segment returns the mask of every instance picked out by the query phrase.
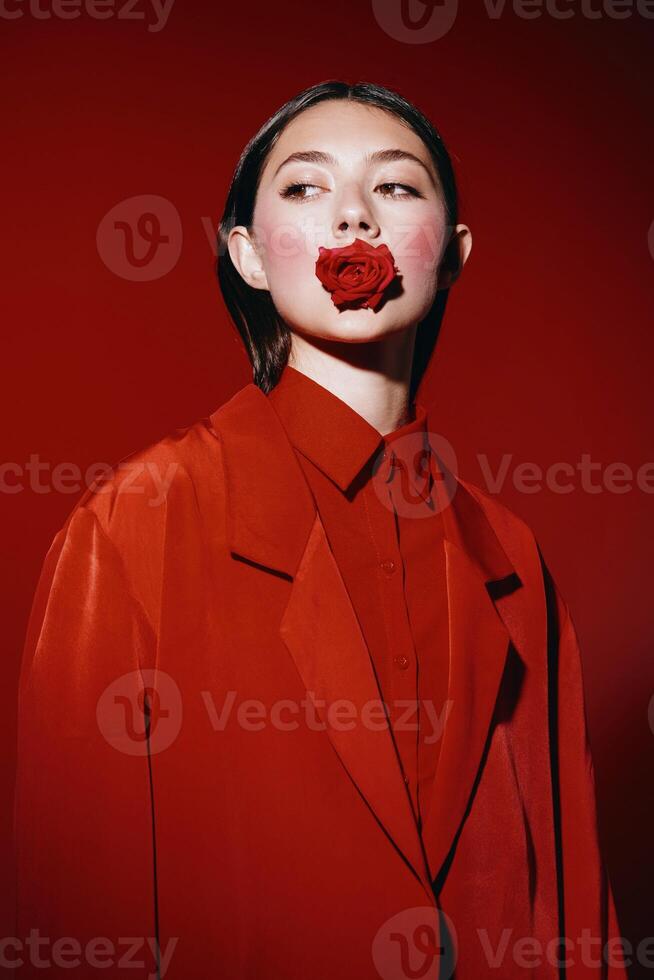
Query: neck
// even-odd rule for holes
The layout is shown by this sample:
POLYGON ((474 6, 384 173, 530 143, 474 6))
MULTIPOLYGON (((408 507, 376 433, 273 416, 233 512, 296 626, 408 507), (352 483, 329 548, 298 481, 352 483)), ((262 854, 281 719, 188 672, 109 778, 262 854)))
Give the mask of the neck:
POLYGON ((358 343, 329 340, 292 333, 291 350, 289 364, 330 391, 347 404, 383 435, 390 433, 411 419, 411 408, 409 394, 416 328, 397 331, 375 341, 358 343))

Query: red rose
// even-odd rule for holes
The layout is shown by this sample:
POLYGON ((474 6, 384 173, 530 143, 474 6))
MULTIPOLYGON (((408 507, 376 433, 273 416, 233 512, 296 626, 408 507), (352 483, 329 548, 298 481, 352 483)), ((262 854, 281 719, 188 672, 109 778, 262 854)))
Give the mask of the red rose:
POLYGON ((392 253, 384 243, 376 247, 357 237, 353 243, 343 247, 330 249, 320 246, 315 268, 316 274, 324 286, 332 295, 332 300, 335 306, 347 305, 357 308, 371 308, 374 312, 382 299, 382 294, 394 279, 397 271, 392 253))

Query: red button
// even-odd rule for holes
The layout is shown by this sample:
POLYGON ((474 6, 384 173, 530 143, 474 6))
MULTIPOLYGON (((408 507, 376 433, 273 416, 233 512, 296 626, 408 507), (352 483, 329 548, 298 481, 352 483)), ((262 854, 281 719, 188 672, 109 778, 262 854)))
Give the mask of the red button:
POLYGON ((380 567, 388 574, 390 575, 396 570, 396 565, 394 561, 389 559, 390 560, 385 560, 380 563, 380 567))
POLYGON ((394 662, 402 669, 406 669, 409 664, 409 660, 405 655, 401 655, 394 658, 394 662))

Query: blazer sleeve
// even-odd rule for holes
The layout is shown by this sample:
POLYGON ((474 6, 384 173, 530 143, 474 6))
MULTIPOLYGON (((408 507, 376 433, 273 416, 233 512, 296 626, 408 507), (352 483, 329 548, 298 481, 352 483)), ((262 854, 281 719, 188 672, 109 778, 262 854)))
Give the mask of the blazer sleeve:
POLYGON ((625 964, 629 962, 629 946, 623 947, 609 875, 600 850, 596 801, 595 774, 589 739, 584 692, 582 663, 577 635, 568 607, 544 565, 548 609, 549 658, 552 710, 550 728, 552 738, 553 784, 558 836, 557 849, 559 868, 559 912, 565 924, 566 950, 560 954, 570 960, 567 966, 567 980, 595 977, 607 980, 626 980, 628 974, 625 964))
POLYGON ((74 977, 97 977, 101 965, 113 975, 122 956, 133 977, 154 975, 152 947, 156 936, 153 820, 148 752, 148 679, 156 653, 155 632, 144 609, 130 589, 120 553, 91 508, 78 506, 54 539, 44 561, 31 610, 21 665, 18 699, 18 752, 14 807, 17 939, 21 945, 19 977, 43 977, 43 963, 49 962, 48 976, 74 977), (30 935, 39 937, 40 946, 28 943, 30 935))

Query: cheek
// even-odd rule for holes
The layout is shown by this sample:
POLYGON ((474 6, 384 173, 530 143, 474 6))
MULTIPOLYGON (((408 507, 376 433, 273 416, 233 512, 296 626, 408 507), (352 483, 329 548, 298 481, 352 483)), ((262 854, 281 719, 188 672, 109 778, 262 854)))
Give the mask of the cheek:
POLYGON ((287 288, 302 281, 300 277, 305 277, 314 270, 317 250, 315 243, 315 230, 307 226, 307 218, 299 214, 289 213, 288 209, 262 203, 257 212, 255 230, 264 252, 264 267, 272 290, 287 288))
POLYGON ((413 223, 408 222, 402 234, 398 234, 394 247, 390 246, 404 282, 413 289, 423 289, 427 291, 433 287, 444 241, 445 231, 442 222, 422 219, 413 223))

